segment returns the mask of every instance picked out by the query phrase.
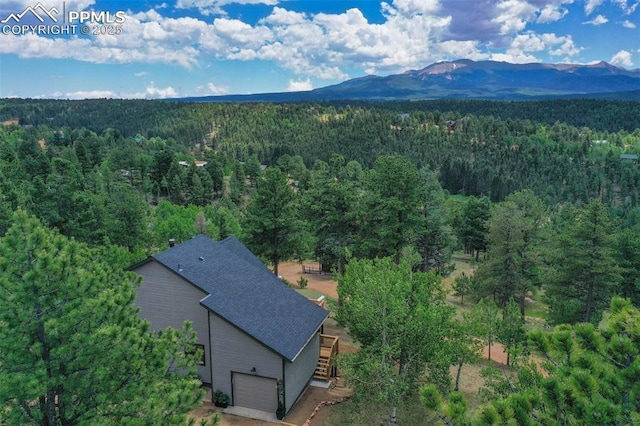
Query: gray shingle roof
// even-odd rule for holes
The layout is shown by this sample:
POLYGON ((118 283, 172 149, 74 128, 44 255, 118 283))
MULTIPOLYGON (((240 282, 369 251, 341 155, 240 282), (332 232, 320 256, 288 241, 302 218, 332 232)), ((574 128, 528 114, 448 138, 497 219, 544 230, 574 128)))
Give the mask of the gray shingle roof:
POLYGON ((288 360, 292 362, 328 316, 328 312, 284 284, 256 257, 234 237, 230 237, 218 243, 204 236, 199 236, 151 257, 209 294, 199 302, 207 308, 288 360))

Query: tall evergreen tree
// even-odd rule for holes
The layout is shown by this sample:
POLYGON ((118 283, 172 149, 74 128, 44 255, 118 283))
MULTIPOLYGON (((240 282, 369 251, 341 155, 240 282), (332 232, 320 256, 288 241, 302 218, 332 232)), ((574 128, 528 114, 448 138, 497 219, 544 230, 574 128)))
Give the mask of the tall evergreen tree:
POLYGON ((38 221, 18 210, 12 226, 0 241, 0 379, 0 424, 74 425, 93 424, 184 424, 186 414, 201 397, 200 383, 189 373, 194 371, 196 358, 185 354, 184 348, 195 344, 195 334, 188 326, 181 332, 169 329, 155 335, 149 332, 149 324, 139 319, 133 303, 135 297, 134 286, 139 278, 100 261, 98 254, 83 245, 42 227, 38 221))
POLYGON ((451 261, 451 256, 455 246, 456 239, 448 222, 448 214, 446 204, 446 195, 439 182, 436 173, 427 169, 420 170, 424 183, 424 198, 422 212, 424 216, 424 227, 417 245, 422 258, 422 270, 426 271, 433 268, 442 275, 446 275, 455 268, 451 261))
POLYGON ((188 200, 188 176, 184 167, 180 165, 178 160, 174 159, 165 176, 167 183, 167 188, 169 200, 175 204, 186 205, 188 200))
POLYGON ((208 151, 205 157, 207 161, 207 166, 206 164, 205 169, 211 177, 213 188, 214 193, 218 194, 223 192, 224 188, 224 160, 221 155, 215 154, 209 151, 208 151))
POLYGON ((479 290, 485 293, 479 296, 491 295, 500 306, 504 307, 511 298, 519 302, 522 316, 524 317, 525 299, 529 292, 538 285, 538 277, 541 260, 539 253, 539 234, 544 216, 544 204, 529 190, 511 194, 504 202, 494 205, 491 210, 491 215, 487 222, 488 232, 488 260, 480 265, 475 276, 480 285, 479 290))
POLYGON ((466 252, 475 257, 476 261, 479 260, 479 255, 481 251, 486 251, 487 245, 488 228, 486 223, 490 216, 491 201, 486 197, 477 198, 473 196, 468 198, 461 212, 461 216, 458 221, 459 225, 457 231, 460 239, 464 246, 466 252))
POLYGON ((608 207, 599 201, 594 200, 571 214, 565 216, 565 223, 561 223, 553 237, 555 249, 553 259, 553 269, 545 289, 550 304, 550 318, 553 323, 599 322, 602 313, 621 279, 620 269, 615 260, 614 251, 615 224, 610 215, 608 207))
POLYGON ((233 210, 225 206, 219 206, 211 213, 211 220, 219 230, 219 237, 222 239, 232 236, 241 239, 243 234, 241 225, 237 215, 235 215, 233 210))
POLYGON ((296 196, 288 183, 286 175, 277 168, 269 168, 257 182, 257 189, 250 199, 248 204, 243 228, 245 241, 250 249, 256 254, 269 260, 273 267, 274 274, 278 275, 278 263, 289 258, 298 252, 299 246, 297 235, 299 230, 297 212, 296 196))
POLYGON ((262 174, 262 170, 260 162, 256 154, 250 155, 245 163, 244 167, 249 179, 252 186, 255 186, 257 180, 260 176, 262 174))
POLYGON ((363 202, 364 209, 362 213, 364 221, 361 226, 360 257, 382 257, 391 256, 399 261, 402 249, 408 246, 415 248, 424 232, 425 218, 422 212, 425 200, 424 196, 426 189, 423 178, 414 164, 407 159, 398 155, 379 157, 376 161, 374 167, 368 171, 364 180, 365 194, 363 202))
POLYGON ((519 304, 512 299, 510 299, 503 309, 501 322, 499 322, 496 337, 497 341, 502 344, 507 355, 507 366, 511 365, 513 357, 524 350, 526 343, 525 320, 521 313, 519 304))
POLYGON ((323 265, 336 268, 341 275, 348 256, 353 249, 353 245, 357 230, 356 224, 357 188, 355 183, 344 179, 344 158, 340 156, 341 162, 337 158, 335 162, 340 163, 342 167, 337 166, 330 168, 325 162, 316 162, 312 175, 309 188, 304 192, 302 199, 302 214, 307 220, 310 230, 315 236, 317 240, 315 253, 318 259, 323 265))
POLYGON ((637 231, 640 227, 636 227, 632 229, 626 229, 622 231, 617 235, 616 250, 616 257, 621 268, 621 280, 620 295, 631 300, 636 307, 640 307, 640 237, 637 231))

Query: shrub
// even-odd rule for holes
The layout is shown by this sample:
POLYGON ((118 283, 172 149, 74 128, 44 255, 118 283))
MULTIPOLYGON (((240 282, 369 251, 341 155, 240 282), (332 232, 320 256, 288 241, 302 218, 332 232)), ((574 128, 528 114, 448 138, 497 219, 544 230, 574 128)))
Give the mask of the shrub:
POLYGON ((300 277, 300 278, 297 282, 298 286, 302 289, 306 288, 308 283, 308 280, 305 278, 304 277, 300 277))

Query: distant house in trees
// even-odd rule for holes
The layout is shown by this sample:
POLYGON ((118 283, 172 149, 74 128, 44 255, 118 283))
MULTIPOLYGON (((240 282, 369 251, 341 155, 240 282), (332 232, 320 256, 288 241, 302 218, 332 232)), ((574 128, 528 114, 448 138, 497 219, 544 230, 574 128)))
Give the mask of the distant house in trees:
POLYGON ((447 120, 446 123, 447 126, 450 132, 450 133, 454 133, 459 124, 459 120, 447 120))
POLYGON ((620 159, 624 161, 636 163, 638 162, 638 155, 636 154, 622 154, 621 156, 620 154, 620 159))
POLYGON ((169 327, 180 328, 185 320, 190 320, 197 334, 198 348, 204 352, 198 373, 202 381, 211 385, 213 390, 221 390, 230 396, 232 405, 275 413, 278 408, 288 412, 313 378, 319 361, 322 325, 328 315, 327 311, 287 286, 241 243, 232 236, 218 243, 204 236, 199 236, 154 255, 129 269, 143 276, 142 284, 137 290, 136 304, 140 309, 140 316, 150 321, 153 330, 169 327))
MULTIPOLYGON (((194 163, 196 167, 204 167, 207 165, 207 161, 195 160, 194 163)), ((181 161, 177 162, 183 167, 188 168, 189 166, 189 162, 185 161, 181 161)))

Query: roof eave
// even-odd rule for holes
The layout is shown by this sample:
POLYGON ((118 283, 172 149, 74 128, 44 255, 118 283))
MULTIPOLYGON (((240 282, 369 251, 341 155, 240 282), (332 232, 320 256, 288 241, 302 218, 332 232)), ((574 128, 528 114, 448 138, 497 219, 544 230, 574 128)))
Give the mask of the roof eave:
POLYGON ((227 319, 222 315, 203 303, 208 298, 213 296, 210 294, 201 299, 199 303, 209 311, 235 328, 282 358, 290 362, 294 362, 300 354, 307 346, 311 340, 329 316, 329 312, 325 310, 326 314, 316 327, 314 332, 310 334, 304 344, 292 358, 282 353, 246 331, 227 319))
POLYGON ((326 314, 322 320, 318 325, 315 330, 309 337, 305 343, 299 350, 293 358, 294 359, 289 359, 285 357, 289 362, 294 362, 306 347, 327 319, 329 315, 329 311, 325 310, 326 314))

